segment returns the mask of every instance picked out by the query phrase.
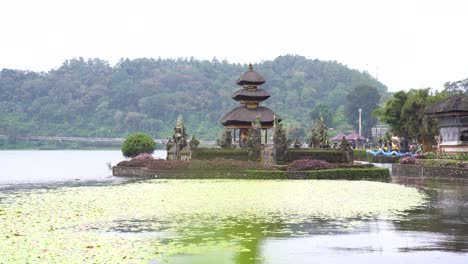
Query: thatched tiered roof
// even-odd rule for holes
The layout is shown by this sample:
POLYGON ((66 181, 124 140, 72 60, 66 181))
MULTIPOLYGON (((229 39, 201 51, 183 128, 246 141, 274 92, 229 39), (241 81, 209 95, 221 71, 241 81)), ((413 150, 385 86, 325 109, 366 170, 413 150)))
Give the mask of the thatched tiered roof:
POLYGON ((244 88, 239 90, 235 92, 232 98, 237 101, 242 100, 252 100, 263 101, 267 99, 271 96, 266 90, 262 89, 257 89, 254 91, 248 91, 250 90, 244 88))
POLYGON ((239 101, 242 105, 232 110, 223 117, 220 121, 223 126, 231 128, 241 128, 243 129, 250 128, 253 122, 259 117, 262 128, 271 128, 273 125, 275 113, 267 107, 261 106, 259 104, 270 97, 269 93, 263 89, 256 87, 266 82, 265 79, 253 69, 253 67, 250 63, 248 71, 243 74, 236 83, 244 88, 236 91, 232 97, 234 100, 239 101))
POLYGON ((255 71, 254 72, 252 64, 249 64, 249 68, 247 72, 246 72, 238 79, 236 83, 239 85, 243 86, 244 85, 260 85, 266 82, 266 80, 259 74, 255 71))
MULTIPOLYGON (((225 115, 220 121, 223 126, 228 127, 240 127, 247 128, 251 127, 252 122, 256 122, 255 121, 258 115, 260 118, 260 122, 262 127, 272 127, 275 114, 273 111, 268 108, 263 106, 259 106, 258 108, 248 108, 245 106, 240 106, 235 108, 225 115)), ((276 117, 281 120, 278 116, 276 117)))
POLYGON ((425 113, 431 115, 437 116, 441 115, 454 114, 464 115, 468 115, 468 96, 463 95, 459 95, 457 96, 453 96, 443 100, 435 104, 426 110, 425 113))

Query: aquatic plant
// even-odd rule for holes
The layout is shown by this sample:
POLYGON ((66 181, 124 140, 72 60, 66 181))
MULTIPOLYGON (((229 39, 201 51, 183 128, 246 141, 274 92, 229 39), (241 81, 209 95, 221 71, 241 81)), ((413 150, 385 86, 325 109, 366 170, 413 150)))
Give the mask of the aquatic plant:
POLYGON ((0 263, 148 263, 154 260, 170 260, 171 256, 225 251, 232 252, 247 252, 244 242, 255 239, 252 229, 259 236, 309 236, 308 229, 291 228, 306 223, 318 223, 317 218, 348 228, 356 224, 356 219, 401 219, 408 211, 424 205, 425 195, 412 188, 394 184, 373 182, 321 181, 190 180, 153 180, 129 184, 109 186, 66 187, 55 189, 38 189, 22 193, 4 193, 0 205, 0 227, 2 231, 0 242, 0 263))

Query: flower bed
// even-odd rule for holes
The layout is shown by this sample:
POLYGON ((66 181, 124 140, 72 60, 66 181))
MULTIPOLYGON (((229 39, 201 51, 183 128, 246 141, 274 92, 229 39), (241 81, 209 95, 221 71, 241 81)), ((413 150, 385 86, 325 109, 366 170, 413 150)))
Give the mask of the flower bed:
POLYGON ((287 168, 288 171, 301 171, 314 170, 318 170, 336 168, 336 166, 329 163, 323 160, 307 159, 304 159, 300 160, 296 160, 292 162, 291 163, 287 168))

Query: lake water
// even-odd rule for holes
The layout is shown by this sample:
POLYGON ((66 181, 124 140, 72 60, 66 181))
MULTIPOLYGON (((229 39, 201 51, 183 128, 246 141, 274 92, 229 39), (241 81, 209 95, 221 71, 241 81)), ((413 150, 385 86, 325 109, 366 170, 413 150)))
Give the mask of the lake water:
MULTIPOLYGON (((203 253, 201 259, 182 251, 168 260, 171 263, 228 263, 414 263, 468 263, 468 181, 444 179, 394 178, 393 183, 414 187, 428 197, 427 204, 411 210, 398 219, 387 219, 357 216, 352 220, 353 226, 346 225, 350 219, 333 221, 320 218, 304 221, 288 222, 286 217, 268 218, 270 222, 233 219, 234 224, 223 228, 200 224, 207 219, 194 219, 193 225, 197 225, 196 234, 203 240, 214 241, 219 244, 231 241, 235 236, 243 247, 236 251, 228 250, 203 253)), ((74 187, 84 193, 89 194, 82 186, 120 186, 125 185, 127 189, 150 188, 160 192, 172 188, 183 193, 174 199, 173 206, 185 206, 176 201, 191 188, 192 182, 180 181, 185 189, 169 184, 165 187, 165 182, 157 182, 152 185, 146 185, 140 181, 134 182, 112 176, 107 164, 114 165, 122 159, 120 151, 0 151, 0 199, 15 195, 10 202, 27 196, 33 191, 48 189, 55 190, 64 187, 74 187)), ((109 233, 117 232, 129 236, 139 235, 164 237, 171 231, 178 230, 179 240, 192 239, 195 235, 193 226, 171 228, 158 223, 159 229, 142 222, 155 222, 150 219, 145 219, 141 222, 130 225, 121 223, 112 227, 109 233)), ((203 181, 194 181, 194 190, 208 188, 203 181)), ((307 181, 291 181, 294 186, 305 185, 307 181)), ((165 151, 156 151, 155 157, 165 157, 165 151)), ((150 263, 159 263, 164 260, 156 258, 150 263)), ((296 190, 291 190, 290 196, 298 195, 296 190)), ((210 201, 211 197, 204 197, 201 201, 210 201)), ((231 186, 231 182, 217 184, 231 186)), ((200 208, 202 212, 213 208, 200 208)), ((203 195, 212 195, 207 190, 203 195)), ((0 261, 2 253, 8 252, 0 250, 0 261)), ((93 262, 85 260, 81 263, 93 262)))

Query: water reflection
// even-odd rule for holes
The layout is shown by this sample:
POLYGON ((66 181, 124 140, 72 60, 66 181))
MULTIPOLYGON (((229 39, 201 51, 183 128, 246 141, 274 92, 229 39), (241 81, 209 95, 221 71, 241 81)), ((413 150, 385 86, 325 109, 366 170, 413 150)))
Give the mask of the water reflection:
POLYGON ((437 236, 437 234, 444 235, 433 239, 432 243, 423 247, 405 248, 404 250, 409 251, 413 250, 468 252, 468 181, 457 179, 443 179, 411 178, 395 177, 394 181, 400 184, 416 187, 426 192, 431 198, 430 205, 424 209, 414 212, 406 219, 395 224, 399 230, 408 230, 424 232, 429 232, 437 236))
MULTIPOLYGON (((438 179, 405 178, 393 177, 392 182, 417 188, 430 196, 427 206, 412 211, 405 217, 396 221, 356 219, 349 221, 355 224, 351 227, 346 227, 345 223, 335 223, 325 220, 316 220, 312 222, 298 224, 276 223, 265 226, 265 224, 255 225, 250 222, 240 223, 235 228, 227 229, 217 235, 219 240, 227 240, 236 235, 243 234, 250 234, 240 241, 241 245, 248 250, 223 255, 225 260, 219 263, 324 263, 465 263, 468 255, 468 180, 436 178, 438 179)), ((191 263, 188 255, 179 255, 174 258, 171 263, 191 263)), ((209 253, 201 258, 206 261, 211 258, 209 253)))

